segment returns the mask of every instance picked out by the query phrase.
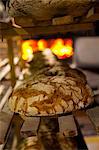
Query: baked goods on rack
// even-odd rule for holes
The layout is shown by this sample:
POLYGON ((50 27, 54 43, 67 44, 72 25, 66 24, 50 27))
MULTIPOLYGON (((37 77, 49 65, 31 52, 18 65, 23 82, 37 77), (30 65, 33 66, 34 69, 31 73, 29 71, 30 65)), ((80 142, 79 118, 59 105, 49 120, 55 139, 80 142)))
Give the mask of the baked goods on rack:
POLYGON ((83 77, 83 80, 85 80, 85 82, 76 77, 72 77, 72 75, 68 76, 44 76, 37 78, 31 78, 27 81, 25 82, 19 87, 15 90, 13 91, 12 95, 9 100, 9 106, 11 110, 12 111, 21 115, 25 116, 29 116, 42 115, 40 116, 52 115, 70 112, 75 110, 87 107, 93 100, 93 95, 91 89, 86 82, 86 81, 83 77))

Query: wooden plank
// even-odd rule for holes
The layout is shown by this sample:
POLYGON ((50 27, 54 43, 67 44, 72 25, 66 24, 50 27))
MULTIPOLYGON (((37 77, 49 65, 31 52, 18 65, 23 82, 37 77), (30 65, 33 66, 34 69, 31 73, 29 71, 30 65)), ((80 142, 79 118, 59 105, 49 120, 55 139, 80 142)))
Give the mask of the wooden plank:
POLYGON ((86 18, 88 18, 93 15, 94 15, 94 7, 92 7, 88 12, 86 16, 86 18))
POLYGON ((97 7, 98 9, 99 8, 99 4, 98 7, 96 6, 94 6, 90 9, 89 10, 86 16, 85 15, 82 21, 83 22, 94 22, 98 20, 99 20, 99 11, 97 11, 97 7))
MULTIPOLYGON (((0 81, 8 74, 11 68, 9 64, 7 64, 0 72, 0 81)), ((19 60, 18 57, 15 57, 14 60, 14 65, 16 65, 17 64, 19 60)))
POLYGON ((30 27, 34 26, 33 19, 33 18, 28 17, 24 16, 22 17, 18 18, 20 17, 15 17, 15 23, 20 26, 24 27, 28 27, 32 26, 30 27))
POLYGON ((87 144, 88 150, 98 150, 99 148, 99 136, 93 136, 89 137, 85 137, 84 139, 87 144))
POLYGON ((9 60, 8 58, 3 59, 5 60, 0 61, 0 68, 7 64, 9 60))
POLYGON ((5 87, 4 85, 0 85, 0 96, 2 94, 5 87))
POLYGON ((58 26, 60 25, 55 26, 57 25, 53 26, 49 26, 43 27, 45 26, 40 27, 40 26, 21 28, 19 28, 21 29, 12 27, 10 28, 2 30, 4 29, 2 29, 1 33, 4 37, 11 36, 22 35, 20 36, 25 35, 33 35, 31 36, 40 35, 45 35, 52 34, 63 33, 65 34, 67 32, 73 32, 82 31, 93 30, 94 26, 93 23, 79 23, 81 24, 76 24, 62 25, 58 26))
POLYGON ((40 120, 40 118, 38 117, 27 117, 26 116, 25 121, 22 127, 20 132, 25 132, 29 131, 30 133, 30 131, 34 134, 36 135, 37 133, 38 128, 40 120))
POLYGON ((9 127, 6 134, 5 139, 5 143, 3 149, 9 149, 14 150, 17 144, 20 140, 20 130, 24 122, 24 121, 18 114, 14 114, 9 125, 9 127), (14 142, 15 140, 15 144, 14 142))
POLYGON ((97 106, 97 107, 89 109, 90 110, 86 110, 88 111, 86 112, 90 118, 92 122, 93 122, 98 135, 99 135, 99 106, 97 106))
POLYGON ((24 27, 22 28, 27 27, 41 26, 45 26, 52 25, 52 20, 49 20, 37 21, 36 24, 34 24, 33 19, 34 18, 28 17, 28 19, 25 15, 24 17, 19 18, 21 17, 15 17, 15 23, 18 25, 24 27))
POLYGON ((67 137, 71 136, 72 137, 77 136, 78 132, 77 134, 77 129, 75 124, 74 119, 72 115, 67 115, 69 116, 62 116, 58 118, 59 125, 59 129, 61 133, 65 135, 67 137))
POLYGON ((5 104, 12 92, 12 87, 9 87, 7 91, 2 99, 0 103, 0 112, 1 112, 5 104))
POLYGON ((66 16, 53 18, 52 20, 52 24, 55 25, 60 25, 69 24, 73 23, 73 17, 68 15, 66 16))
MULTIPOLYGON (((94 145, 94 143, 92 143, 91 148, 93 148, 93 149, 90 149, 90 145, 89 144, 91 143, 88 142, 92 136, 93 139, 97 138, 97 134, 93 123, 92 123, 90 119, 87 115, 85 111, 77 111, 73 113, 74 115, 75 122, 77 126, 78 132, 81 136, 83 139, 83 143, 86 143, 84 145, 88 146, 84 149, 92 150, 95 148, 92 147, 96 147, 94 145)), ((96 148, 95 150, 97 150, 96 148)))
POLYGON ((80 128, 81 132, 83 136, 88 136, 97 135, 94 125, 87 114, 86 115, 85 111, 76 111, 75 113, 74 111, 74 116, 75 120, 80 128))
POLYGON ((12 87, 14 87, 16 82, 15 71, 13 59, 14 59, 13 48, 12 42, 13 42, 11 38, 9 38, 7 39, 8 49, 8 54, 9 60, 11 71, 11 81, 12 87))
POLYGON ((98 20, 99 20, 99 13, 94 13, 96 14, 91 15, 88 17, 83 19, 83 22, 94 22, 98 20))
POLYGON ((5 66, 0 72, 0 81, 5 77, 10 70, 10 65, 9 64, 5 66))
MULTIPOLYGON (((2 111, 1 113, 0 111, 0 145, 2 143, 3 145, 4 141, 4 140, 8 127, 12 117, 12 115, 2 111)), ((1 149, 0 148, 0 150, 1 150, 1 149)))

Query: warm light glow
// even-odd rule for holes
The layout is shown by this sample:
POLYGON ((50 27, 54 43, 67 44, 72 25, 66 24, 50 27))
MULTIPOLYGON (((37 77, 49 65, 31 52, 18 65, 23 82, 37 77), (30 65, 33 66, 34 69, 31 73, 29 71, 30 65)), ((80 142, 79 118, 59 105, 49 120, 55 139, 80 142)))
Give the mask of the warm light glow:
POLYGON ((33 57, 33 51, 31 47, 30 49, 26 49, 25 52, 24 50, 22 56, 23 60, 31 61, 33 57))
POLYGON ((68 42, 66 42, 66 45, 64 45, 64 40, 61 39, 56 39, 51 48, 52 52, 60 58, 66 58, 66 57, 71 57, 73 55, 73 49, 71 44, 71 41, 68 42), (70 43, 69 42, 70 42, 70 43), (70 44, 70 45, 69 45, 70 44))
POLYGON ((47 44, 46 40, 42 39, 38 41, 38 48, 41 52, 42 51, 47 48, 47 44))
POLYGON ((34 53, 39 50, 39 51, 43 51, 49 48, 52 50, 52 51, 58 58, 63 59, 69 57, 71 57, 73 54, 73 46, 72 48, 73 43, 72 39, 65 39, 57 38, 59 39, 54 39, 48 40, 40 39, 39 41, 33 40, 27 40, 22 43, 22 56, 23 60, 29 61, 27 60, 30 60, 31 61, 33 57, 33 53, 34 53))
POLYGON ((72 46, 73 44, 73 43, 72 39, 66 39, 65 41, 65 45, 69 45, 72 46))
POLYGON ((33 42, 30 40, 31 41, 26 41, 22 43, 22 56, 23 60, 30 61, 32 60, 33 56, 33 49, 31 43, 33 42))

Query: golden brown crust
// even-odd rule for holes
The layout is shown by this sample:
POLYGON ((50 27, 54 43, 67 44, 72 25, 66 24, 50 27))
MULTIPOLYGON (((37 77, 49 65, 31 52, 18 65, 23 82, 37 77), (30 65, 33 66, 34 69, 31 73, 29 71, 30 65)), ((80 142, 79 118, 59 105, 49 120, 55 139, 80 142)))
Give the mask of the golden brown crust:
POLYGON ((29 116, 40 115, 51 115, 56 114, 69 112, 74 111, 74 110, 83 108, 89 105, 92 101, 92 92, 89 86, 84 82, 76 78, 70 77, 59 76, 55 76, 53 77, 47 77, 38 79, 34 81, 35 80, 30 79, 30 80, 26 82, 13 92, 12 96, 9 100, 9 106, 11 110, 20 114, 21 115, 29 116))

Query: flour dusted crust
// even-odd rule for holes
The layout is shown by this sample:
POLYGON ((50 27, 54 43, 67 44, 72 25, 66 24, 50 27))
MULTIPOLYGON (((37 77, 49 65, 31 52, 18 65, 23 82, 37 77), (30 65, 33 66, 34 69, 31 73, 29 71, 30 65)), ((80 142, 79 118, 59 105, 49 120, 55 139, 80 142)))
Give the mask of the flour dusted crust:
POLYGON ((93 96, 92 92, 90 88, 86 82, 82 82, 82 81, 76 78, 72 77, 57 76, 51 77, 52 76, 47 76, 44 78, 35 79, 33 80, 32 78, 27 81, 19 87, 13 92, 11 97, 9 100, 9 106, 11 110, 12 111, 24 116, 46 115, 51 115, 56 114, 65 113, 73 111, 77 109, 80 109, 88 106, 93 100, 92 96, 93 96))

